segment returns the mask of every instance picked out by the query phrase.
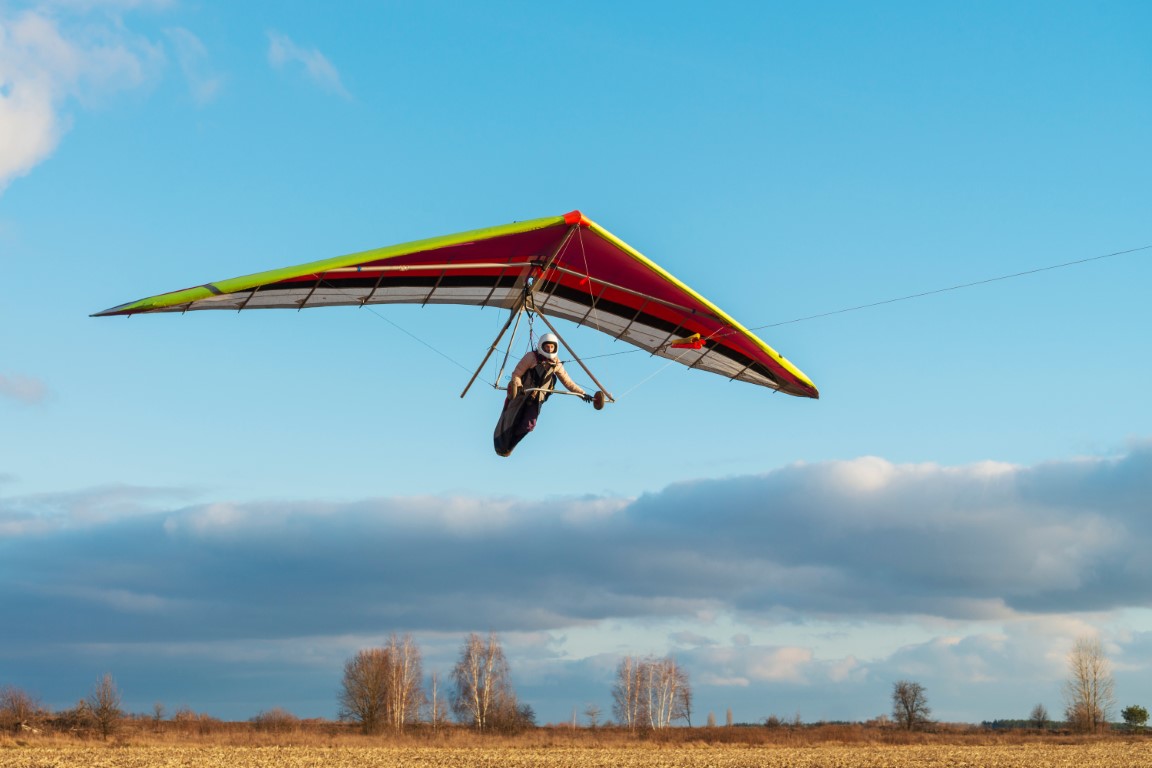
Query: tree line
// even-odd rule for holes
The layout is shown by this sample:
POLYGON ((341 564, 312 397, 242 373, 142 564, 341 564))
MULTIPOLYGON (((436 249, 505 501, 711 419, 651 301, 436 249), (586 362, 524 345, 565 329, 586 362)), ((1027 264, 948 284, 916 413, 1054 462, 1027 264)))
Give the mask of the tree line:
MULTIPOLYGON (((432 674, 428 688, 423 687, 421 651, 409 635, 392 635, 384 646, 362 650, 346 663, 340 693, 340 719, 356 722, 364 733, 376 733, 386 729, 398 731, 421 721, 434 729, 447 723, 449 710, 457 722, 481 732, 516 732, 535 725, 535 713, 530 705, 520 702, 512 685, 509 663, 497 637, 493 634, 483 637, 473 632, 465 638, 445 691, 437 674, 432 674)), ((614 713, 619 725, 632 731, 665 728, 680 720, 690 725, 692 695, 687 673, 671 656, 659 659, 627 656, 619 663, 612 691, 614 713)), ((600 712, 594 705, 585 712, 594 725, 600 712)))
MULTIPOLYGON (((536 726, 533 707, 519 700, 513 688, 509 663, 497 636, 471 633, 463 640, 457 660, 447 681, 434 673, 425 684, 421 651, 411 635, 391 635, 382 646, 361 650, 345 663, 339 694, 339 719, 355 724, 365 734, 402 730, 417 723, 435 730, 453 723, 481 732, 514 733, 536 726)), ((692 727, 693 694, 687 671, 670 655, 661 658, 624 656, 617 666, 611 690, 614 726, 633 732, 667 728, 679 722, 692 727)), ((1068 657, 1068 677, 1063 688, 1065 722, 1053 723, 1044 704, 1037 704, 1026 719, 985 723, 987 727, 1030 727, 1044 731, 1056 725, 1071 731, 1094 733, 1107 729, 1116 705, 1112 672, 1099 639, 1089 637, 1077 640, 1068 657)), ((121 710, 121 695, 110 673, 99 679, 90 694, 71 708, 52 714, 27 692, 12 686, 0 686, 0 732, 37 732, 40 728, 110 737, 126 714, 121 710)), ((910 731, 933 727, 925 686, 911 679, 894 682, 891 695, 891 723, 910 731)), ((288 730, 298 726, 300 719, 276 707, 251 719, 254 728, 271 731, 288 730)), ((1148 709, 1132 704, 1119 712, 1129 729, 1143 731, 1148 719, 1148 709)), ((180 709, 171 720, 185 726, 202 726, 210 717, 180 709)), ((591 703, 584 711, 591 728, 597 728, 601 708, 591 703)), ((157 725, 164 719, 163 705, 157 703, 151 716, 157 725)), ((783 722, 771 715, 763 724, 777 727, 783 722)), ((727 725, 734 725, 731 710, 727 711, 727 725)), ((711 728, 716 722, 711 712, 706 721, 711 728)), ((873 722, 884 725, 885 715, 873 722)))
MULTIPOLYGON (((1098 638, 1085 636, 1076 641, 1067 659, 1068 677, 1063 686, 1065 729, 1081 733, 1099 733, 1107 729, 1116 704, 1114 679, 1109 661, 1098 638)), ((910 730, 923 729, 931 724, 931 713, 924 686, 914 681, 902 680, 894 683, 892 693, 893 718, 900 727, 910 730)), ((1040 702, 1032 710, 1026 720, 995 722, 1000 723, 1008 722, 1013 727, 1030 727, 1044 731, 1054 725, 1045 706, 1040 702)), ((1141 731, 1145 728, 1149 715, 1145 707, 1131 704, 1119 713, 1130 730, 1141 731)))

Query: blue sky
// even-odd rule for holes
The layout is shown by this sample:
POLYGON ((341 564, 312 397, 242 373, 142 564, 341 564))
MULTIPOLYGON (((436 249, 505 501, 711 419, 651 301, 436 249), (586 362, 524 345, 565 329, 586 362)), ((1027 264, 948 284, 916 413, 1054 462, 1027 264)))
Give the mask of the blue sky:
MULTIPOLYGON (((520 694, 548 722, 595 701, 608 712, 612 669, 621 654, 676 654, 694 679, 697 713, 863 720, 887 711, 893 680, 922 681, 938 718, 962 721, 1024 716, 1039 701, 1058 714, 1065 653, 1078 636, 1098 633, 1116 666, 1118 704, 1147 703, 1152 686, 1147 514, 1152 494, 1149 335, 1152 249, 796 324, 798 318, 1151 245, 1147 178, 1152 161, 1152 12, 1143 3, 582 3, 236 3, 129 0, 0 1, 0 566, 0 678, 65 707, 111 671, 135 711, 159 701, 237 719, 280 705, 302 716, 332 716, 342 662, 392 632, 412 632, 424 648, 426 671, 448 672, 465 632, 494 630, 503 637, 520 694), (628 353, 594 360, 596 374, 621 400, 598 414, 574 399, 556 399, 511 460, 494 456, 489 437, 502 399, 488 386, 457 397, 505 318, 497 311, 447 307, 90 318, 89 313, 166 290, 421 238, 579 209, 761 334, 818 384, 821 401, 799 400, 628 353)), ((587 358, 625 350, 591 331, 564 329, 587 358)))

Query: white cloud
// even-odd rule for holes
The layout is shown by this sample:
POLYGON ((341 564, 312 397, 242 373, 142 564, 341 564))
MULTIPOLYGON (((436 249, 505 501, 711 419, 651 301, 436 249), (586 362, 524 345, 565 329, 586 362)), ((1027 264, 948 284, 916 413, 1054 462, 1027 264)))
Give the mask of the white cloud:
POLYGON ((828 680, 834 683, 842 683, 851 680, 857 673, 861 666, 859 661, 853 656, 849 656, 838 660, 828 665, 828 680))
POLYGON ((176 0, 45 0, 37 5, 46 8, 59 8, 83 12, 98 10, 112 12, 146 8, 164 9, 176 5, 176 0))
POLYGON ((711 646, 717 645, 717 641, 711 638, 689 630, 683 630, 671 634, 669 638, 672 642, 678 645, 698 647, 711 646))
POLYGON ((56 113, 57 104, 62 98, 72 75, 65 56, 63 61, 49 61, 37 49, 46 48, 48 52, 61 48, 67 49, 52 24, 43 18, 29 14, 14 22, 7 19, 0 21, 0 130, 6 138, 0 148, 0 191, 13 178, 23 175, 53 152, 66 125, 66 119, 56 113), (48 46, 41 42, 47 36, 48 46))
POLYGON ((0 396, 7 397, 26 404, 38 404, 44 402, 48 393, 46 385, 39 379, 18 374, 10 375, 0 373, 0 396))
POLYGON ((224 78, 210 69, 208 52, 203 43, 193 32, 182 28, 170 28, 164 31, 175 51, 177 60, 196 104, 201 106, 209 103, 216 98, 223 86, 224 78))
POLYGON ((699 649, 691 655, 693 666, 706 671, 701 676, 701 682, 709 685, 746 687, 754 683, 774 682, 807 683, 814 660, 814 653, 810 648, 788 647, 735 646, 731 647, 699 649))
POLYGON ((267 32, 269 40, 268 61, 273 67, 280 69, 293 65, 300 65, 309 79, 322 88, 347 98, 350 96, 341 82, 339 73, 333 64, 317 48, 306 48, 296 43, 286 35, 273 29, 267 32))
POLYGON ((139 87, 163 59, 161 51, 143 38, 129 32, 114 20, 107 19, 72 25, 60 20, 53 10, 125 9, 136 5, 129 3, 94 3, 48 3, 20 13, 0 8, 0 135, 6 137, 0 145, 0 190, 50 156, 72 123, 65 106, 73 99, 85 103, 99 100, 116 91, 139 87))

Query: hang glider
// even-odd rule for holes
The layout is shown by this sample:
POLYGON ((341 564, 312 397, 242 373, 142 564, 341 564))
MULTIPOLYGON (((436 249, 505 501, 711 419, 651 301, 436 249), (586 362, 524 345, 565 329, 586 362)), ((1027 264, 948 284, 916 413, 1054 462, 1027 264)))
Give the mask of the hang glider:
POLYGON ((113 307, 92 316, 108 316, 200 310, 301 309, 328 306, 356 306, 396 303, 494 306, 510 310, 509 324, 523 311, 545 318, 560 318, 601 331, 656 355, 688 366, 802 397, 818 398, 818 390, 800 370, 712 303, 578 211, 567 214, 418 241, 205 284, 113 307))

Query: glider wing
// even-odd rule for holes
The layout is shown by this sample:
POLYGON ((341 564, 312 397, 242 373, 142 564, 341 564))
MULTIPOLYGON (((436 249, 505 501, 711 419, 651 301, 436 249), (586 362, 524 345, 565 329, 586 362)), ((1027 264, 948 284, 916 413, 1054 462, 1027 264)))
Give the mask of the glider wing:
POLYGON ((578 211, 567 214, 423 240, 205 284, 128 303, 99 312, 95 316, 216 309, 233 310, 400 303, 473 305, 534 310, 587 326, 684 365, 803 397, 819 397, 816 387, 798 368, 706 299, 578 211))

